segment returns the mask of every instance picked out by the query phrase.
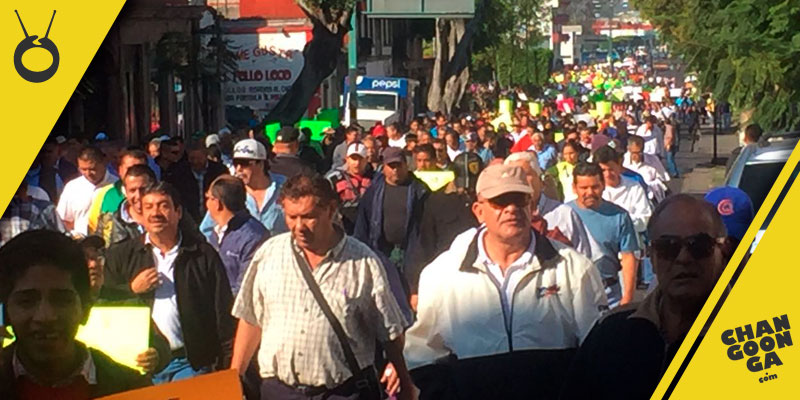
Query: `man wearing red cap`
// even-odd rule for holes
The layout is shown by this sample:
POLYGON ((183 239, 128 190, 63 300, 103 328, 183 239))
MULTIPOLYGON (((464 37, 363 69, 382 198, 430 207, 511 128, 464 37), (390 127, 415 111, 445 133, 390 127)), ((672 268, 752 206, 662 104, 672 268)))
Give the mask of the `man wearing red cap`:
POLYGON ((330 181, 340 200, 340 211, 342 218, 342 222, 347 233, 352 235, 355 225, 357 212, 359 201, 370 186, 373 173, 368 169, 367 154, 367 148, 362 142, 355 142, 348 145, 346 162, 345 166, 331 171, 324 177, 330 181))

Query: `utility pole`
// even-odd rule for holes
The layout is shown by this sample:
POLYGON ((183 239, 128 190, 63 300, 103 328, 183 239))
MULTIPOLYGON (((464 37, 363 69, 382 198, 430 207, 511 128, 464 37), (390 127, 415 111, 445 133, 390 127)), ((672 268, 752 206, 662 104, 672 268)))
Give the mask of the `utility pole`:
POLYGON ((358 34, 357 24, 358 20, 357 16, 358 12, 358 7, 357 2, 352 11, 350 22, 351 24, 350 39, 348 43, 348 78, 349 84, 348 89, 349 120, 351 126, 357 122, 357 107, 358 109, 357 92, 358 58, 357 56, 358 34))

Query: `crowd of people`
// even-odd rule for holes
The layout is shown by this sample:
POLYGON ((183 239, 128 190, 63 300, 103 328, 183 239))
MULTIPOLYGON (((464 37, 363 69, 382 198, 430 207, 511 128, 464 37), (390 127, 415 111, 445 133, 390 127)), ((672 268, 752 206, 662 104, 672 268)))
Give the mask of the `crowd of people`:
MULTIPOLYGON (((127 146, 100 133, 89 144, 58 136, 46 142, 0 221, 0 301, 5 305, 4 324, 13 328, 17 341, 0 353, 0 393, 13 393, 12 398, 91 398, 147 385, 166 383, 228 368, 239 370, 247 399, 397 399, 649 398, 754 215, 751 202, 733 187, 713 190, 705 200, 671 192, 667 183, 681 174, 675 162, 680 127, 691 112, 665 97, 658 102, 628 94, 607 114, 584 117, 595 105, 581 88, 606 73, 606 81, 619 78, 599 68, 566 72, 554 86, 561 92, 535 113, 519 102, 506 122, 497 123, 491 113, 422 116, 409 123, 328 129, 322 142, 311 141, 312 132, 284 126, 272 142, 258 133, 222 131, 189 139, 157 135, 143 146, 127 146), (136 359, 144 376, 75 341, 74 334, 93 304, 120 303, 149 305, 152 318, 151 346, 136 359), (449 170, 454 178, 443 187, 432 191, 418 173, 449 170), (637 302, 637 290, 648 294, 637 302)), ((654 87, 674 85, 659 78, 654 87)), ((613 94, 616 83, 601 91, 613 94)))

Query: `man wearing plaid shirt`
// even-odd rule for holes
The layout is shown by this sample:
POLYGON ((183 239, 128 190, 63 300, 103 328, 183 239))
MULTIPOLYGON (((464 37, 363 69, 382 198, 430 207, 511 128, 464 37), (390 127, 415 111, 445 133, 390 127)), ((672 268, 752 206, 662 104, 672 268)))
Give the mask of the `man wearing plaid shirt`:
POLYGON ((413 387, 402 353, 406 321, 390 289, 385 270, 376 255, 364 244, 344 234, 333 222, 337 207, 337 195, 325 178, 300 174, 290 178, 283 186, 280 198, 290 232, 273 237, 258 250, 246 273, 233 309, 233 315, 240 319, 234 343, 232 367, 244 373, 257 348, 260 374, 263 379, 261 387, 261 399, 310 399, 351 400, 362 399, 345 357, 341 343, 305 281, 300 268, 309 268, 323 295, 343 329, 360 368, 372 368, 375 357, 376 342, 382 342, 390 365, 382 376, 389 394, 397 393, 399 399, 411 399, 413 387))
POLYGON ((31 197, 28 193, 28 184, 23 180, 0 220, 0 246, 4 244, 19 234, 29 230, 40 229, 55 230, 53 231, 64 232, 65 228, 62 222, 56 214, 55 206, 51 202, 31 197))

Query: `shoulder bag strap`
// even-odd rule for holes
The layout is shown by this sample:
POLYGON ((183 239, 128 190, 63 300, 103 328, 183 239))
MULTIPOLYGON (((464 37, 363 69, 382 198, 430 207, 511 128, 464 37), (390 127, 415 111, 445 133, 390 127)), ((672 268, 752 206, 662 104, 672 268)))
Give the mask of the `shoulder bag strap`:
POLYGON ((325 299, 318 285, 311 272, 310 268, 304 258, 292 244, 292 250, 299 268, 307 285, 311 291, 315 299, 334 331, 340 343, 347 363, 353 376, 358 376, 361 370, 342 326, 325 299))

